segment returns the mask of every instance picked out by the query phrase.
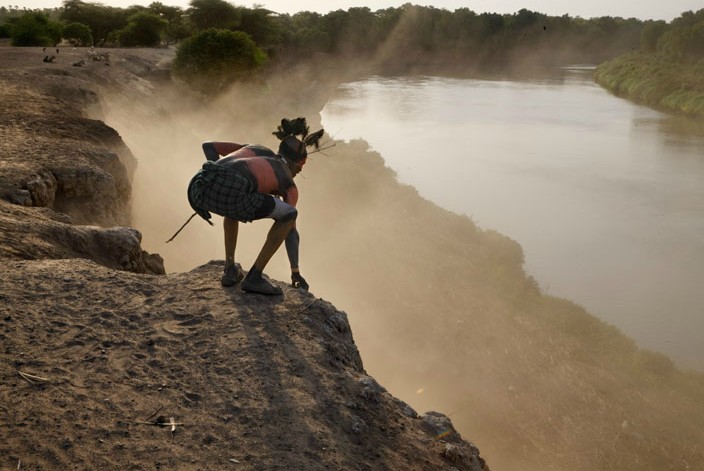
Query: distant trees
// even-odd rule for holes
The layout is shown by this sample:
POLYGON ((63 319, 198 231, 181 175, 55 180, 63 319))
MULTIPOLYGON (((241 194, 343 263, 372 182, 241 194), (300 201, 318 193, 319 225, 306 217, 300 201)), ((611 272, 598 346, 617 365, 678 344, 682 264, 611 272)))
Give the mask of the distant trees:
POLYGON ((167 22, 163 30, 163 40, 167 43, 173 43, 186 38, 192 34, 192 29, 184 12, 181 8, 177 7, 163 5, 161 2, 153 2, 148 6, 148 11, 156 15, 160 18, 167 22))
POLYGON ((410 65, 422 58, 422 63, 473 64, 477 66, 500 63, 540 55, 540 60, 558 63, 569 61, 599 61, 639 47, 642 22, 638 20, 607 17, 588 19, 572 18, 567 15, 555 18, 523 8, 515 14, 484 13, 478 14, 466 8, 450 11, 436 7, 405 4, 400 7, 372 11, 365 7, 333 11, 325 15, 303 12, 290 16, 281 14, 274 19, 281 24, 284 50, 307 53, 324 53, 338 55, 354 55, 356 59, 373 58, 382 62, 407 61, 410 65))
POLYGON ((689 11, 683 12, 681 16, 675 19, 669 24, 663 21, 649 21, 643 27, 640 44, 641 51, 648 53, 658 53, 672 60, 693 63, 704 59, 704 8, 696 12, 689 11))
POLYGON ((387 70, 402 71, 407 67, 429 64, 479 67, 531 60, 551 63, 582 62, 598 63, 630 51, 640 50, 661 54, 674 60, 698 62, 704 52, 704 11, 686 12, 669 24, 663 21, 644 21, 609 16, 587 19, 565 15, 556 17, 525 9, 512 14, 476 13, 465 7, 452 11, 435 7, 409 4, 374 11, 364 6, 326 13, 300 12, 293 15, 275 13, 256 5, 252 8, 237 6, 227 0, 191 0, 187 9, 169 6, 157 0, 147 7, 136 5, 123 9, 80 0, 64 0, 61 8, 52 10, 50 16, 19 18, 26 12, 0 6, 0 35, 11 35, 17 44, 56 42, 59 26, 50 22, 59 19, 66 27, 64 37, 76 44, 87 44, 90 40, 85 29, 74 24, 86 25, 95 45, 150 46, 177 43, 209 29, 244 33, 270 58, 314 57, 324 55, 365 60, 387 70))
POLYGON ((670 25, 665 28, 657 42, 657 51, 666 55, 673 59, 692 63, 704 59, 704 8, 695 13, 691 11, 684 12, 680 17, 672 21, 670 25))
POLYGON ((659 40, 667 29, 667 23, 664 21, 648 21, 644 26, 641 36, 640 46, 642 51, 649 52, 657 52, 657 45, 659 40))
POLYGON ((63 27, 60 23, 50 20, 47 14, 36 11, 29 11, 18 17, 12 18, 8 21, 8 27, 11 38, 11 44, 14 46, 51 46, 59 43, 62 37, 63 27))
POLYGON ((109 7, 96 3, 89 3, 78 0, 64 0, 62 9, 60 15, 61 20, 68 23, 75 22, 87 25, 90 29, 95 43, 101 45, 107 42, 110 35, 115 32, 127 26, 127 12, 123 9, 113 7, 109 7))

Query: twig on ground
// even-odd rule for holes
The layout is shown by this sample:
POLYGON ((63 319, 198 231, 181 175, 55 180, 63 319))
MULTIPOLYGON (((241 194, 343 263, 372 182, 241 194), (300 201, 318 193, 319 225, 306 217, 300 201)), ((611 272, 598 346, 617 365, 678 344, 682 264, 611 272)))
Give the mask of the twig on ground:
POLYGON ((46 378, 26 373, 20 371, 18 372, 20 376, 31 384, 43 383, 47 383, 51 381, 50 380, 46 378))
POLYGON ((304 307, 296 311, 293 315, 295 315, 299 314, 303 312, 309 308, 316 302, 318 301, 318 298, 315 298, 314 300, 304 307))
POLYGON ((77 384, 73 382, 69 379, 64 377, 59 377, 60 382, 57 382, 51 379, 19 371, 17 372, 20 376, 31 384, 54 383, 52 384, 60 385, 64 383, 67 383, 77 388, 88 389, 88 387, 77 384))
POLYGON ((153 413, 146 418, 147 421, 156 415, 163 407, 164 406, 159 406, 153 413))
POLYGON ((170 431, 173 439, 175 437, 176 426, 183 426, 186 424, 175 421, 174 417, 170 417, 167 423, 165 416, 160 416, 154 421, 134 421, 130 423, 141 425, 146 425, 157 426, 161 427, 170 426, 170 431))
MULTIPOLYGON (((175 421, 174 417, 169 417, 168 419, 164 416, 158 416, 155 420, 151 421, 125 421, 125 423, 129 423, 139 425, 144 425, 157 426, 161 427, 170 426, 172 435, 175 431, 177 426, 183 426, 186 424, 179 422, 175 421)), ((161 406, 157 411, 161 409, 161 406)))

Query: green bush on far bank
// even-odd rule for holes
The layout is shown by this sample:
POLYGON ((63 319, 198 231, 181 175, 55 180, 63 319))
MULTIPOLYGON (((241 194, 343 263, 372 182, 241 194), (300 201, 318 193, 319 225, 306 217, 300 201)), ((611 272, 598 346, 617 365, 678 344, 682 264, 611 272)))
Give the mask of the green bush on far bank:
POLYGON ((704 61, 692 63, 683 63, 661 53, 654 54, 642 52, 635 52, 614 59, 598 66, 595 73, 596 82, 615 94, 658 109, 704 117, 704 61))

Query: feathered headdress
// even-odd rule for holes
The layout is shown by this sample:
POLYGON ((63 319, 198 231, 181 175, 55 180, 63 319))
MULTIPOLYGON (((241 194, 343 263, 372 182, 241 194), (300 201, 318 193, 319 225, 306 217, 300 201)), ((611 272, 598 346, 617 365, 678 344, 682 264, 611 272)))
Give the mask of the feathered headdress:
POLYGON ((299 138, 305 145, 307 147, 313 146, 317 151, 320 146, 320 140, 324 133, 324 129, 309 134, 309 128, 304 117, 299 117, 289 120, 290 119, 283 118, 276 131, 271 134, 275 135, 279 140, 283 140, 287 137, 291 136, 299 138))

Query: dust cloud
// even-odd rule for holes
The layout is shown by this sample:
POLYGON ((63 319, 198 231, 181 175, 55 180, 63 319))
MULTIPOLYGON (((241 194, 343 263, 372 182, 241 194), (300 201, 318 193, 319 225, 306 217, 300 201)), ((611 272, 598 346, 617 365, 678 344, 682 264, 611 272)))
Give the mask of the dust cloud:
MULTIPOLYGON (((449 415, 464 438, 475 442, 490 465, 502 470, 635 470, 642 456, 657 464, 691 446, 702 434, 687 421, 673 421, 672 417, 686 417, 692 405, 687 399, 668 408, 644 407, 630 360, 637 353, 634 344, 569 302, 544 297, 533 280, 523 274, 523 255, 519 245, 499 234, 477 228, 468 218, 450 213, 419 197, 413 188, 398 184, 392 171, 362 142, 352 141, 311 156, 297 180, 300 192, 298 228, 301 234, 301 269, 314 293, 346 311, 366 368, 380 383, 419 411, 437 410, 449 415), (653 448, 669 450, 653 457, 653 448), (623 425, 637 422, 637 432, 623 425)), ((133 179, 133 226, 143 233, 143 249, 163 255, 167 272, 181 272, 223 256, 222 219, 214 215, 215 228, 196 217, 171 244, 164 243, 192 213, 186 198, 186 185, 205 160, 200 145, 210 139, 277 146, 277 140, 271 134, 282 117, 306 116, 315 130, 322 101, 312 110, 297 93, 293 99, 279 100, 265 88, 234 91, 209 104, 167 86, 148 100, 121 101, 116 97, 106 97, 106 123, 117 129, 139 163, 133 179)), ((257 221, 240 227, 236 258, 246 270, 252 265, 271 222, 257 221)), ((265 271, 275 279, 290 279, 283 247, 265 271)), ((647 357, 653 375, 674 376, 671 364, 647 357)), ((679 469, 654 464, 652 469, 679 469)), ((293 88, 304 91, 310 84, 293 88)))

